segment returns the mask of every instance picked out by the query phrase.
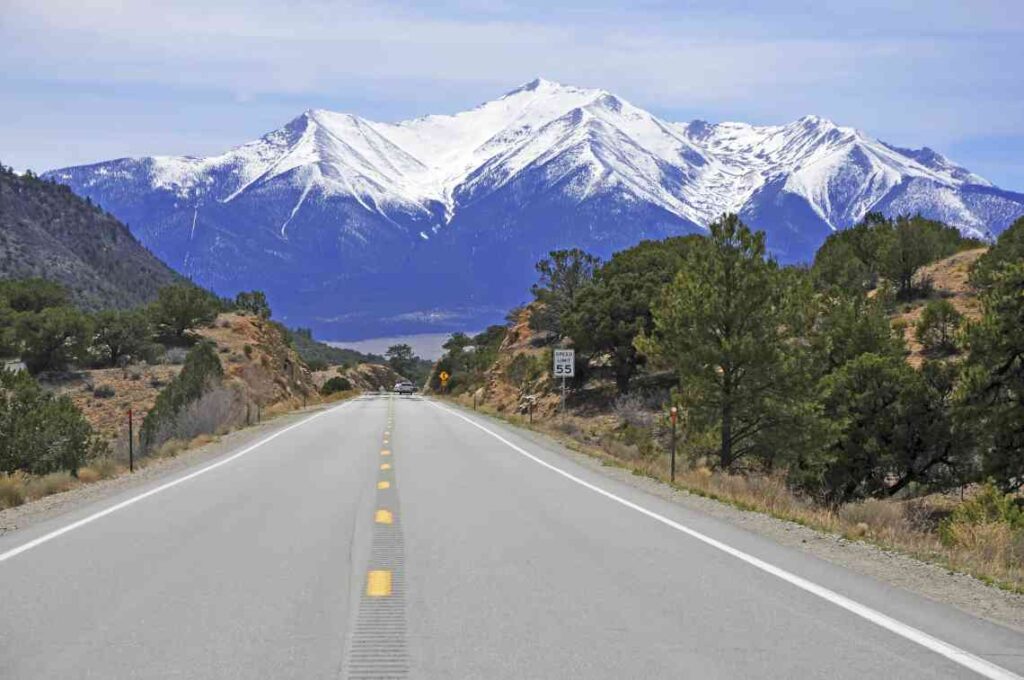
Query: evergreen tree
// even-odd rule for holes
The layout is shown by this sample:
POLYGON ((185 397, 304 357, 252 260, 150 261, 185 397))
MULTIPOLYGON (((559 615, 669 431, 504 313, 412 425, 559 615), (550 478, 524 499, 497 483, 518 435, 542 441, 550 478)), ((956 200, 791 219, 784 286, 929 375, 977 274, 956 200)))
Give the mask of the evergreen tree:
POLYGON ((15 334, 22 349, 22 357, 31 373, 37 373, 43 371, 58 371, 67 369, 70 364, 86 359, 91 337, 91 323, 87 316, 75 309, 68 307, 51 307, 36 313, 26 313, 18 316, 15 334))
POLYGON ((719 435, 719 463, 726 470, 744 456, 769 455, 767 440, 783 423, 780 407, 793 395, 786 369, 785 301, 777 265, 765 257, 765 233, 753 233, 734 215, 725 215, 710 226, 710 235, 704 244, 688 253, 685 264, 653 310, 654 332, 638 340, 639 350, 657 356, 676 368, 680 381, 680 396, 695 420, 715 427, 719 435))
POLYGON ((574 305, 579 294, 592 278, 596 269, 600 263, 600 259, 577 248, 553 251, 547 257, 536 264, 536 268, 540 276, 540 281, 531 288, 535 298, 542 306, 531 314, 529 326, 535 330, 552 331, 559 335, 563 334, 562 324, 565 317, 574 305))
POLYGON ((672 281, 690 250, 700 246, 703 237, 688 236, 658 241, 646 241, 632 248, 617 253, 596 271, 592 282, 581 290, 566 316, 565 331, 572 337, 575 349, 585 354, 609 354, 619 392, 627 393, 631 379, 645 359, 634 343, 638 335, 653 331, 652 306, 664 287, 672 281))
POLYGON ((148 316, 141 310, 131 310, 127 311, 107 310, 94 315, 94 323, 93 348, 106 365, 116 366, 126 358, 139 359, 148 353, 152 345, 152 329, 148 316))
POLYGON ((237 294, 234 303, 234 307, 241 312, 251 314, 264 319, 269 319, 271 316, 271 310, 265 294, 262 291, 254 290, 253 291, 241 292, 237 294))
POLYGON ((976 426, 980 442, 983 472, 1007 492, 1024 488, 1024 262, 1003 265, 986 277, 988 285, 983 294, 984 317, 968 329, 967 341, 970 352, 967 387, 968 398, 967 417, 976 426))
POLYGON ((216 297, 202 289, 190 284, 178 284, 160 289, 157 300, 150 307, 150 316, 159 334, 167 339, 180 342, 186 339, 187 332, 199 327, 209 325, 215 318, 220 308, 220 304, 216 297))
POLYGON ((925 307, 915 329, 916 338, 927 351, 934 353, 951 353, 957 351, 957 336, 962 320, 962 315, 949 301, 944 299, 929 302, 925 307))

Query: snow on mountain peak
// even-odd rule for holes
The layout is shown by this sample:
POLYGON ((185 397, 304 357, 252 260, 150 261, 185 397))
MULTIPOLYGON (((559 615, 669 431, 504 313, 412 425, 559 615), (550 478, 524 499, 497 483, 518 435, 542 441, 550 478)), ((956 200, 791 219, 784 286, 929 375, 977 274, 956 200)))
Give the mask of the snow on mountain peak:
POLYGON ((604 90, 566 85, 538 77, 498 98, 462 112, 391 123, 374 122, 346 113, 310 108, 278 130, 218 156, 202 158, 155 157, 148 160, 152 185, 197 203, 213 199, 225 204, 258 187, 281 181, 293 184, 306 197, 312 190, 327 196, 349 196, 374 211, 386 213, 391 205, 404 211, 437 214, 433 205, 441 204, 446 224, 459 209, 459 196, 476 200, 511 183, 525 171, 543 172, 557 186, 559 177, 577 177, 562 189, 575 202, 613 189, 654 204, 681 218, 703 226, 725 211, 738 211, 762 191, 774 186, 806 200, 811 210, 833 229, 850 225, 900 185, 914 179, 953 189, 966 185, 990 187, 989 183, 927 147, 915 150, 893 146, 814 114, 780 125, 753 125, 736 122, 668 123, 604 90))

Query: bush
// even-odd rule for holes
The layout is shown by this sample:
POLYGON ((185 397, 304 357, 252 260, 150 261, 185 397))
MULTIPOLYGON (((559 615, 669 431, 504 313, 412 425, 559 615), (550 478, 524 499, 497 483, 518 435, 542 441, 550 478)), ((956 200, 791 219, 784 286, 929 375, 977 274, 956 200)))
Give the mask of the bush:
POLYGON ((955 543, 955 525, 970 525, 1003 524, 1015 531, 1024 531, 1024 510, 1019 501, 1009 494, 1003 494, 992 484, 985 484, 976 495, 958 506, 951 515, 940 523, 939 530, 944 543, 948 545, 955 543))
POLYGON ((180 374, 172 380, 158 396, 153 408, 147 415, 143 423, 140 435, 143 450, 148 451, 159 445, 169 437, 168 432, 182 410, 219 384, 223 376, 223 368, 214 346, 208 342, 200 342, 188 354, 180 374))
POLYGON ((103 399, 110 398, 116 395, 115 389, 109 385, 98 385, 93 391, 93 395, 94 397, 103 399))
POLYGON ((22 357, 31 373, 65 370, 72 362, 80 361, 85 358, 91 337, 91 326, 89 318, 81 312, 69 307, 57 307, 46 309, 38 313, 21 315, 18 320, 15 334, 23 349, 22 357))
POLYGON ((26 499, 24 483, 24 476, 18 472, 12 474, 0 473, 0 509, 4 509, 18 506, 24 503, 26 499))
POLYGON ((220 309, 220 301, 209 292, 190 284, 177 284, 160 289, 157 299, 150 308, 150 316, 159 335, 174 341, 183 341, 188 331, 212 323, 220 309))
POLYGON ((917 339, 928 352, 955 352, 957 348, 957 334, 961 325, 962 315, 948 300, 936 300, 928 303, 924 309, 915 329, 917 339))
POLYGON ((307 366, 310 371, 321 371, 326 370, 329 366, 328 362, 322 359, 312 359, 307 362, 307 366))
POLYGON ((0 371, 0 471, 9 473, 20 470, 34 474, 44 474, 66 469, 74 475, 88 458, 99 452, 101 446, 94 436, 91 426, 67 396, 56 397, 46 392, 27 374, 0 371))
POLYGON ((201 436, 223 432, 244 422, 246 415, 246 399, 240 390, 230 385, 219 385, 202 394, 198 399, 187 404, 171 418, 161 421, 159 429, 154 436, 158 445, 170 441, 190 442, 201 436))
POLYGON ((98 353, 101 361, 107 366, 117 366, 121 361, 129 358, 137 360, 145 358, 152 353, 151 347, 152 329, 149 319, 141 310, 121 311, 111 310, 101 312, 94 317, 93 349, 98 353))
POLYGON ((241 292, 237 294, 234 303, 235 308, 240 312, 257 316, 264 319, 270 318, 271 314, 271 309, 267 300, 266 296, 262 291, 254 290, 255 291, 241 292))
POLYGON ((56 307, 64 307, 70 304, 69 291, 61 284, 39 278, 27 278, 25 279, 8 280, 0 282, 0 301, 5 302, 2 306, 6 306, 17 312, 24 313, 37 313, 45 309, 56 307))
POLYGON ((325 395, 333 394, 338 392, 347 391, 353 389, 351 383, 346 377, 340 376, 335 376, 327 380, 321 388, 321 393, 325 395))

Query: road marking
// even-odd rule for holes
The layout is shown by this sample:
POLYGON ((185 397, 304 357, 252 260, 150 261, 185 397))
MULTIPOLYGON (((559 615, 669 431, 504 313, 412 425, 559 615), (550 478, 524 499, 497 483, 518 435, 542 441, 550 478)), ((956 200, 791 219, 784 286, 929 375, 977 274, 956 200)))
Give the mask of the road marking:
POLYGON ((603 489, 535 456, 497 433, 454 410, 426 399, 428 404, 461 419, 503 443, 518 453, 570 480, 613 501, 638 512, 747 563, 754 567, 779 578, 805 591, 821 598, 889 631, 945 657, 950 660, 991 680, 1024 680, 1021 676, 1013 672, 911 626, 827 588, 776 566, 603 489))
POLYGON ((384 449, 380 452, 381 457, 382 456, 390 456, 391 454, 390 450, 384 449))
POLYGON ((385 509, 378 509, 375 514, 375 522, 379 524, 385 524, 389 525, 393 523, 393 515, 389 510, 385 509))
POLYGON ((383 463, 379 466, 381 470, 390 470, 391 468, 392 467, 390 463, 383 463))
POLYGON ((60 536, 134 504, 144 499, 162 492, 225 465, 251 452, 274 439, 315 419, 340 409, 354 402, 353 400, 313 415, 283 429, 228 457, 186 475, 128 499, 35 539, 1 554, 0 563, 52 540, 60 536))
POLYGON ((367 584, 367 595, 371 597, 389 597, 392 593, 392 572, 388 570, 373 570, 368 573, 367 584))
POLYGON ((388 481, 379 481, 377 487, 380 490, 390 489, 390 482, 388 481))

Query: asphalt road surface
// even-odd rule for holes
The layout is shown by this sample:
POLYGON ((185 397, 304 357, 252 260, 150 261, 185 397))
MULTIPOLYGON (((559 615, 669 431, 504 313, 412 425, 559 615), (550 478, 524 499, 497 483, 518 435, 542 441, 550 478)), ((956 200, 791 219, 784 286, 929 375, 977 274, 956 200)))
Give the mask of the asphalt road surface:
POLYGON ((324 411, 224 457, 0 538, 0 679, 18 678, 823 678, 1015 678, 1024 673, 1024 635, 887 586, 655 497, 576 465, 556 451, 491 420, 423 398, 367 397, 324 411))

